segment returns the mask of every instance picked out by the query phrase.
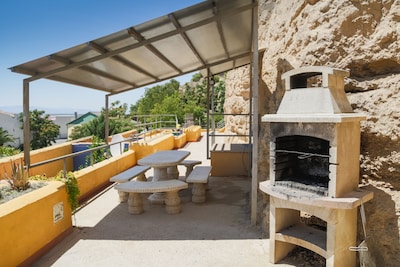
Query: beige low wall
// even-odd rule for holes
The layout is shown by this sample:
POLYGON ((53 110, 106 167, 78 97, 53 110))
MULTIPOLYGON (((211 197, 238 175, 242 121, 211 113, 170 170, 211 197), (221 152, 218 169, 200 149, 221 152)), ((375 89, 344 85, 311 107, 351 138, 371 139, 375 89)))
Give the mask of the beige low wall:
POLYGON ((60 239, 68 233, 72 228, 71 211, 66 191, 63 182, 52 181, 46 186, 26 194, 0 205, 0 266, 15 266, 22 265, 28 266, 46 250, 52 247, 56 240, 60 239), (55 218, 60 220, 55 222, 55 218), (62 205, 63 209, 59 209, 62 205))
POLYGON ((247 145, 235 144, 217 144, 210 151, 211 160, 210 160, 212 168, 211 175, 219 177, 238 176, 248 176, 250 173, 249 154, 247 145))

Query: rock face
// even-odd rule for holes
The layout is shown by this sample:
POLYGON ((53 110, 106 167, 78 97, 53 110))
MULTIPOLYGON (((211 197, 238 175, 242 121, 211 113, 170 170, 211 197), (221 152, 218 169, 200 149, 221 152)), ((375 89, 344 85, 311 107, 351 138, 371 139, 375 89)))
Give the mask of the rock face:
MULTIPOLYGON (((259 48, 266 48, 260 55, 261 59, 259 89, 259 111, 261 116, 267 113, 275 113, 283 94, 281 74, 291 69, 309 65, 327 66, 350 70, 350 77, 346 78, 345 90, 355 112, 364 113, 368 118, 362 125, 360 171, 360 183, 368 185, 376 194, 374 200, 366 204, 367 222, 367 236, 370 247, 370 266, 400 266, 400 244, 399 240, 400 210, 400 2, 393 0, 374 1, 370 0, 325 0, 279 1, 259 0, 259 48)), ((227 77, 225 113, 231 113, 247 111, 249 94, 244 92, 249 89, 249 68, 241 68, 230 72, 227 77)), ((261 122, 259 137, 259 180, 265 180, 268 176, 269 164, 268 160, 269 154, 267 142, 269 129, 267 124, 261 122)), ((242 121, 228 118, 226 124, 229 131, 238 133, 246 129, 242 121)), ((268 208, 268 200, 260 195, 259 199, 264 199, 263 206, 268 208)), ((263 220, 263 225, 268 232, 268 220, 263 220)), ((364 239, 360 226, 360 240, 364 239)))
MULTIPOLYGON (((250 98, 250 79, 249 66, 245 66, 234 71, 228 72, 225 82, 226 88, 230 88, 235 90, 226 90, 225 94, 224 113, 229 114, 249 114, 250 112, 249 104, 250 98)), ((245 135, 249 133, 249 121, 250 117, 247 115, 243 115, 231 116, 229 115, 224 117, 225 123, 225 132, 228 134, 232 134, 245 135)), ((248 143, 248 139, 245 137, 230 137, 225 141, 235 143, 248 143)))

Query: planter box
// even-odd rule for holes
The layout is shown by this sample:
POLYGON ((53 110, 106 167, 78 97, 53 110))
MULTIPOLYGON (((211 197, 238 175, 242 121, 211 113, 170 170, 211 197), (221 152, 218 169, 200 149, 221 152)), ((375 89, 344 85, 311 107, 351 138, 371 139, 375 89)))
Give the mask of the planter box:
POLYGON ((48 185, 9 201, 0 205, 0 234, 1 238, 0 245, 0 250, 1 266, 9 266, 28 265, 38 258, 48 249, 65 236, 72 229, 71 212, 66 191, 63 183, 56 181, 50 181, 48 185))

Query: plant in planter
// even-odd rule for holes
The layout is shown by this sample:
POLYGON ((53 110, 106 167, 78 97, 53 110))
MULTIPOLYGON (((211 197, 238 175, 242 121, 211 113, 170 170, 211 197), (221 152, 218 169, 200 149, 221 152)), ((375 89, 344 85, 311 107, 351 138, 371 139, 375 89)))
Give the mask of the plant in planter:
POLYGON ((10 176, 6 171, 5 174, 5 179, 3 184, 0 180, 0 204, 4 203, 8 201, 17 197, 35 190, 46 185, 43 176, 38 175, 31 177, 29 175, 29 171, 23 167, 22 162, 18 163, 11 160, 11 172, 10 176), (39 181, 32 182, 32 180, 37 180, 39 181))
POLYGON ((68 200, 71 207, 72 212, 74 212, 79 206, 79 199, 80 191, 79 189, 77 180, 73 172, 69 172, 65 173, 64 171, 60 171, 54 178, 56 180, 64 182, 65 186, 68 196, 68 200))
POLYGON ((7 180, 10 185, 12 190, 22 191, 28 189, 30 185, 29 180, 29 175, 28 170, 23 167, 22 162, 22 161, 18 164, 11 160, 11 177, 6 171, 6 176, 7 180))

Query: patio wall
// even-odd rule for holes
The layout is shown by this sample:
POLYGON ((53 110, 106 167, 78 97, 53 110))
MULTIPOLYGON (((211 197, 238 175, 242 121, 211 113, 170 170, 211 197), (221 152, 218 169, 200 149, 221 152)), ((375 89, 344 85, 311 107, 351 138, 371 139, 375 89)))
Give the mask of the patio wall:
POLYGON ((79 199, 81 201, 91 196, 109 184, 110 184, 109 179, 113 176, 137 164, 136 151, 130 150, 125 152, 118 156, 115 156, 80 170, 74 172, 76 177, 78 181, 78 186, 80 190, 81 194, 79 199))
MULTIPOLYGON (((59 144, 44 148, 35 150, 31 152, 31 164, 37 163, 42 161, 72 153, 72 142, 68 142, 59 144)), ((29 169, 30 175, 41 175, 45 174, 47 177, 51 177, 55 176, 58 172, 64 168, 64 160, 60 160, 55 162, 29 169)), ((14 156, 2 158, 0 160, 0 179, 5 178, 5 173, 11 174, 11 166, 10 161, 11 159, 17 163, 20 163, 24 156, 22 152, 14 156)), ((73 162, 72 158, 66 159, 66 164, 67 170, 73 170, 73 162)))
POLYGON ((63 182, 53 181, 46 186, 2 204, 0 211, 0 234, 1 238, 0 247, 0 266, 29 266, 33 259, 36 259, 45 250, 49 249, 58 241, 68 234, 72 228, 71 211, 66 192, 63 182), (60 202, 63 207, 63 213, 55 213, 64 215, 56 223, 54 219, 55 214, 54 209, 60 202))
POLYGON ((193 125, 183 130, 184 134, 185 132, 187 136, 187 141, 189 142, 193 142, 198 141, 201 135, 201 128, 202 127, 193 125))
MULTIPOLYGON (((66 236, 72 228, 71 210, 63 182, 51 181, 49 185, 0 205, 0 235, 2 239, 0 243, 0 255, 1 261, 0 266, 28 266, 66 236), (54 208, 56 204, 62 202, 64 213, 62 220, 54 223, 54 208)), ((138 159, 156 151, 174 149, 186 145, 186 133, 176 138, 171 133, 157 137, 149 142, 133 143, 130 150, 121 154, 75 172, 81 194, 79 200, 83 201, 101 190, 110 183, 109 178, 137 164, 138 159)), ((71 153, 71 141, 66 143, 35 151, 35 162, 71 153)), ((36 173, 43 172, 49 174, 51 169, 54 168, 54 175, 63 168, 62 165, 50 164, 45 168, 37 168, 36 173)), ((6 168, 9 164, 9 158, 0 161, 6 168)), ((72 158, 68 166, 72 171, 72 158)), ((83 139, 78 142, 87 141, 89 139, 83 139)))
POLYGON ((131 147, 136 153, 137 160, 138 160, 144 157, 157 151, 164 150, 171 150, 175 148, 174 137, 172 134, 167 134, 156 137, 149 141, 141 140, 138 142, 132 143, 131 147))

